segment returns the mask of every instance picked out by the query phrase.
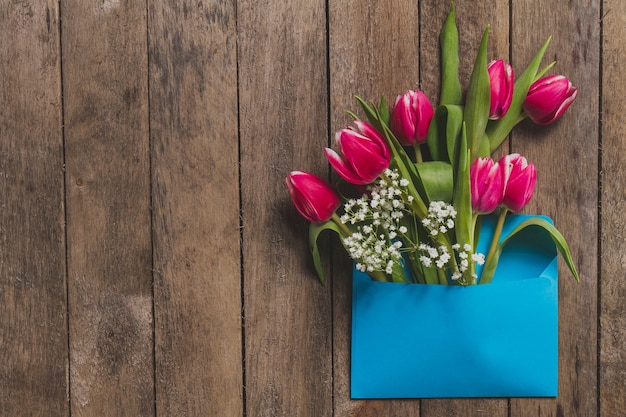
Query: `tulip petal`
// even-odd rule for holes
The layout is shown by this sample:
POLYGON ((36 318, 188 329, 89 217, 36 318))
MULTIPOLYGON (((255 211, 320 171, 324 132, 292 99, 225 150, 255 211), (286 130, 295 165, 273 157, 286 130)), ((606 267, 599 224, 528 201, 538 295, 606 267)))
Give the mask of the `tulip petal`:
POLYGON ((300 171, 292 171, 286 179, 287 188, 298 211, 309 221, 315 223, 320 223, 329 220, 341 203, 339 198, 334 191, 331 186, 322 179, 312 174, 300 171))
POLYGON ((345 180, 353 184, 360 185, 364 185, 369 183, 368 181, 364 181, 361 177, 359 177, 353 169, 333 150, 329 148, 325 148, 325 153, 326 157, 330 164, 337 173, 341 177, 345 180))

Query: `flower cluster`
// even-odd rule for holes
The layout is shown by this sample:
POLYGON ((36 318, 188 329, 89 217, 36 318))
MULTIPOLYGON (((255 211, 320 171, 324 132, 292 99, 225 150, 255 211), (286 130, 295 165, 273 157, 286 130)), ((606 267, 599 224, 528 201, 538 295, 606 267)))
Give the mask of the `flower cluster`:
POLYGON ((423 218, 421 222, 424 227, 429 231, 432 237, 447 233, 450 230, 454 229, 454 220, 457 213, 453 206, 443 201, 434 201, 429 204, 427 217, 423 218))
POLYGON ((398 239, 399 235, 406 235, 408 228, 402 224, 405 214, 409 214, 405 202, 411 203, 412 197, 407 193, 408 180, 401 178, 398 172, 387 169, 380 177, 378 182, 368 187, 368 193, 357 199, 349 199, 344 205, 344 213, 340 219, 343 224, 355 225, 355 232, 344 238, 343 243, 352 259, 357 262, 356 268, 364 272, 384 271, 388 274, 392 274, 394 266, 403 267, 403 262, 400 250, 403 246, 403 241, 398 239))
POLYGON ((450 278, 454 281, 458 280, 463 277, 464 273, 471 269, 471 277, 477 279, 478 277, 474 269, 472 269, 472 265, 484 265, 485 261, 485 256, 481 253, 473 253, 471 245, 467 243, 461 246, 458 242, 451 247, 455 253, 451 254, 446 246, 442 245, 436 248, 427 244, 423 243, 419 245, 419 250, 422 254, 419 258, 420 262, 426 267, 430 267, 434 265, 440 270, 451 267, 450 262, 454 257, 459 259, 457 267, 458 269, 452 272, 450 278))
MULTIPOLYGON (((376 104, 356 97, 366 117, 362 120, 353 112, 354 124, 336 132, 335 139, 337 151, 326 147, 325 156, 342 181, 353 185, 362 195, 357 198, 342 198, 330 184, 315 175, 300 171, 289 173, 287 187, 297 209, 311 223, 310 242, 318 275, 323 278, 316 237, 324 230, 335 231, 357 268, 377 280, 414 283, 471 285, 491 282, 502 246, 500 236, 507 213, 521 211, 533 196, 537 178, 535 166, 519 154, 505 155, 496 162, 490 157, 517 124, 526 117, 541 125, 552 123, 561 118, 576 97, 577 89, 562 75, 544 75, 553 65, 539 69, 549 41, 545 43, 516 81, 513 67, 501 59, 487 62, 488 29, 484 32, 465 97, 460 86, 458 71, 458 39, 453 7, 442 29, 441 43, 442 67, 440 102, 435 108, 426 95, 418 90, 409 90, 397 97, 389 110, 384 97, 376 104), (488 254, 476 253, 481 216, 497 213, 497 222, 488 254)), ((546 229, 563 255, 573 274, 577 276, 566 242, 552 226, 536 220, 532 224, 546 229)))

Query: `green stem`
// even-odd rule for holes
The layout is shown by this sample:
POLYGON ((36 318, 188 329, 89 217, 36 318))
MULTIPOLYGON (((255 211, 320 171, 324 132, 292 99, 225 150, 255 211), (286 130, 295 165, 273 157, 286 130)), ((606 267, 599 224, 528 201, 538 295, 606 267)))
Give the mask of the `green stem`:
POLYGON ((336 213, 333 213, 332 217, 331 215, 331 220, 335 223, 346 236, 347 237, 351 236, 352 234, 351 230, 344 224, 336 213))
MULTIPOLYGON (((492 258, 495 256, 506 216, 509 210, 503 207, 500 211, 496 226, 489 251, 486 260, 485 266, 486 266, 495 260, 492 258)), ((480 284, 486 284, 490 282, 492 277, 486 277, 485 281, 481 278, 480 284)))
POLYGON ((423 159, 420 144, 418 143, 417 142, 414 146, 414 150, 416 163, 422 163, 423 161, 423 159))
POLYGON ((499 242, 500 237, 505 219, 509 209, 502 208, 499 215, 491 245, 486 259, 489 259, 495 254, 497 246, 499 242))
POLYGON ((448 285, 448 282, 446 274, 444 270, 440 269, 437 270, 440 286, 441 285, 448 285))

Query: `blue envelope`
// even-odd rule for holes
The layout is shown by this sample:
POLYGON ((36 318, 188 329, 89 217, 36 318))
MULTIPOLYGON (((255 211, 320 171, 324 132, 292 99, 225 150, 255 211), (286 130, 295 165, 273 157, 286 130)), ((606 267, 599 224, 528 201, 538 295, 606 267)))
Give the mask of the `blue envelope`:
MULTIPOLYGON (((355 270, 353 278, 351 397, 355 399, 370 398, 519 397, 552 397, 557 395, 558 377, 558 324, 557 251, 548 233, 536 226, 529 226, 511 239, 503 251, 492 283, 468 287, 375 282, 367 275, 355 270)), ((486 254, 493 235, 494 219, 487 217, 482 224, 478 251, 486 254)), ((530 216, 508 215, 501 237, 506 237, 514 227, 530 216)))

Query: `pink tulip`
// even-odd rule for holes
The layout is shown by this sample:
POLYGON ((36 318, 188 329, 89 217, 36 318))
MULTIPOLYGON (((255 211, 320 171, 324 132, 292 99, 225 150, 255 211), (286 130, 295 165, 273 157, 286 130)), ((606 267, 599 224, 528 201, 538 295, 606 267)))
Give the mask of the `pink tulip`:
POLYGON ((514 78, 514 72, 510 64, 506 64, 503 60, 499 59, 491 62, 487 67, 490 80, 491 97, 489 119, 496 120, 501 119, 507 112, 511 104, 513 96, 514 78))
POLYGON ((486 157, 482 157, 475 160, 470 168, 470 185, 472 208, 473 212, 479 214, 487 214, 491 213, 502 203, 504 188, 504 173, 499 164, 497 164, 490 158, 486 157))
POLYGON ((503 172, 504 186, 504 193, 502 203, 503 206, 514 212, 520 211, 531 199, 536 185, 536 170, 533 164, 527 162, 526 158, 518 154, 510 154, 501 158, 498 163, 503 172))
POLYGON ((375 128, 363 121, 358 120, 354 122, 355 127, 348 127, 337 132, 335 138, 342 156, 328 147, 324 151, 330 164, 342 178, 351 183, 359 185, 369 184, 388 168, 391 158, 391 151, 388 144, 375 128))
POLYGON ((298 211, 309 221, 315 223, 322 223, 330 219, 340 205, 340 199, 330 185, 322 179, 310 173, 299 171, 292 171, 286 179, 287 188, 298 211))
POLYGON ((552 75, 540 79, 531 85, 523 105, 524 110, 535 123, 542 125, 550 124, 560 118, 568 107, 572 104, 577 95, 577 90, 568 79, 561 75, 552 75))
POLYGON ((429 128, 434 112, 433 107, 425 94, 417 90, 409 90, 404 94, 397 97, 391 114, 390 127, 392 131, 400 143, 404 145, 410 146, 423 143, 426 141, 429 128))

